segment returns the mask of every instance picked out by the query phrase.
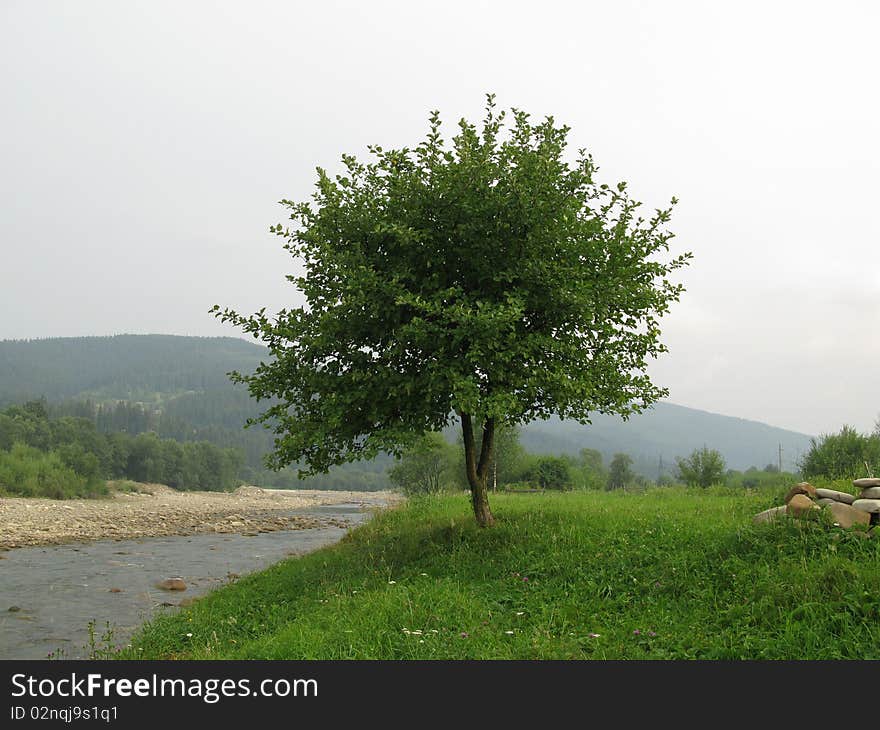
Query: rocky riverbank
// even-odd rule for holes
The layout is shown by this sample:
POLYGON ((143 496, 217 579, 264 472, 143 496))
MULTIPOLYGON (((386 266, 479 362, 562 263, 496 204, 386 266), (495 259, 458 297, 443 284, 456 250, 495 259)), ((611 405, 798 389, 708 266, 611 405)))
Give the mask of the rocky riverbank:
POLYGON ((273 490, 247 486, 230 493, 212 492, 179 492, 162 485, 136 484, 131 492, 114 491, 109 499, 55 500, 19 498, 0 498, 0 550, 26 546, 51 545, 100 540, 219 533, 255 534, 272 531, 348 525, 336 518, 290 514, 295 510, 324 505, 348 503, 379 507, 393 505, 401 500, 402 496, 389 492, 370 492, 295 490, 273 490))

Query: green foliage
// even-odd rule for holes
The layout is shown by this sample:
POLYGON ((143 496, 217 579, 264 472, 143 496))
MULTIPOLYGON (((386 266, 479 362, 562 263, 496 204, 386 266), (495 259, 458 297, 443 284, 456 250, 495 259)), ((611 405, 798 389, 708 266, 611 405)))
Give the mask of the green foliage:
POLYGON ((573 471, 575 486, 582 489, 602 489, 607 486, 608 474, 604 467, 602 453, 595 449, 584 448, 579 451, 579 460, 573 471))
POLYGON ((846 424, 838 434, 823 435, 817 440, 812 438, 810 448, 801 461, 801 471, 806 479, 819 476, 831 479, 851 479, 866 476, 866 463, 869 470, 880 472, 880 434, 862 435, 846 424))
POLYGON ((79 497, 96 497, 107 493, 106 486, 102 480, 76 473, 57 452, 45 452, 21 443, 15 443, 8 451, 0 449, 0 494, 10 496, 33 497, 46 497, 56 499, 63 499, 79 497))
MULTIPOLYGON (((516 478, 521 468, 522 461, 525 456, 525 451, 520 442, 520 428, 502 423, 496 427, 493 453, 489 468, 490 480, 499 484, 504 484, 516 478)), ((463 475, 463 461, 459 470, 463 475)))
POLYGON ((718 451, 704 446, 703 448, 694 450, 689 457, 676 457, 677 477, 684 483, 690 486, 697 486, 705 488, 715 484, 720 484, 724 483, 726 465, 723 457, 718 451))
POLYGON ((530 482, 536 483, 541 489, 566 490, 572 488, 573 480, 570 463, 566 458, 558 456, 541 456, 536 459, 532 470, 528 473, 527 478, 530 482))
POLYGON ((629 455, 621 453, 617 453, 613 457, 609 467, 609 471, 607 485, 607 489, 621 489, 633 483, 635 479, 635 475, 631 468, 633 461, 629 455))
POLYGON ((646 361, 666 350, 659 340, 659 319, 683 290, 669 275, 687 264, 690 254, 664 261, 672 234, 666 231, 670 208, 643 217, 623 184, 599 184, 593 159, 581 150, 573 164, 566 160, 568 127, 556 125, 552 117, 534 125, 523 111, 514 110, 508 127, 490 96, 482 128, 462 119, 450 145, 441 136, 439 114, 432 114, 428 138, 414 148, 387 150, 373 145, 369 163, 343 154, 344 172, 334 177, 320 168, 312 202, 281 201, 290 212, 291 224, 271 227, 303 267, 303 274, 289 278, 305 298, 303 306, 271 315, 262 310, 249 317, 215 307, 213 313, 267 344, 272 357, 251 374, 233 375, 269 406, 255 421, 270 425, 277 437, 271 463, 277 467, 302 461, 311 473, 385 452, 398 454, 421 433, 441 431, 458 412, 472 419, 477 433, 491 434, 495 423, 522 424, 554 413, 586 422, 592 413, 635 413, 666 394, 645 375, 646 361))
POLYGON ((768 525, 752 525, 751 516, 774 503, 768 494, 723 488, 677 488, 650 489, 639 496, 625 491, 496 495, 493 500, 498 521, 494 530, 480 530, 469 517, 469 499, 461 495, 430 495, 381 514, 334 546, 284 562, 219 589, 178 613, 156 618, 133 638, 122 659, 277 659, 286 660, 581 659, 734 660, 880 660, 880 540, 815 524, 788 520, 768 525))
POLYGON ((390 469, 389 477, 393 485, 408 495, 440 492, 452 479, 451 473, 456 463, 455 457, 457 452, 439 433, 428 433, 415 442, 402 456, 397 464, 390 469))
POLYGON ((44 404, 38 401, 10 407, 0 414, 0 457, 5 459, 6 469, 2 483, 7 493, 53 497, 91 496, 107 492, 103 482, 109 478, 125 478, 143 482, 163 483, 178 489, 220 490, 233 488, 239 484, 238 473, 241 466, 241 455, 234 449, 223 449, 206 442, 189 442, 182 444, 159 437, 151 431, 133 436, 123 433, 105 435, 98 432, 93 421, 86 418, 68 416, 50 418, 44 404))
POLYGON ((772 489, 785 491, 793 485, 801 481, 800 475, 789 472, 780 472, 777 467, 769 471, 765 468, 759 471, 756 467, 751 467, 744 472, 735 470, 728 470, 723 481, 727 485, 735 488, 758 489, 772 489))

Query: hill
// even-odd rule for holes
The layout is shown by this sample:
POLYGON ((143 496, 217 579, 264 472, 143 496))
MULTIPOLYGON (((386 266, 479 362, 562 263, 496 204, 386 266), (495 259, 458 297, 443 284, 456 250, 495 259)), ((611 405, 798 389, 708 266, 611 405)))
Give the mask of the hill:
MULTIPOLYGON (((291 471, 270 477, 261 471, 261 456, 272 448, 272 434, 260 429, 241 430, 246 419, 261 410, 243 387, 231 384, 226 374, 232 370, 251 372, 267 354, 265 347, 232 337, 195 337, 160 335, 120 335, 104 337, 60 338, 33 340, 0 341, 0 406, 42 397, 73 416, 82 401, 105 405, 97 424, 102 430, 157 431, 161 436, 183 440, 207 440, 222 446, 235 446, 241 449, 254 476, 281 486, 296 486, 297 480, 291 471)), ((522 440, 528 451, 577 454, 583 448, 599 449, 608 461, 615 452, 626 452, 634 458, 637 471, 654 480, 661 471, 670 474, 676 458, 704 445, 720 450, 730 468, 743 469, 776 463, 781 444, 784 469, 795 470, 797 458, 809 447, 809 436, 759 423, 662 402, 630 420, 598 415, 590 426, 555 419, 534 422, 523 429, 522 440)), ((354 473, 380 488, 388 487, 384 474, 388 458, 367 464, 350 465, 308 482, 312 487, 350 487, 354 473)))
POLYGON ((96 401, 119 400, 149 402, 158 396, 219 389, 228 390, 230 386, 226 373, 232 370, 252 371, 267 354, 264 347, 231 337, 195 337, 160 335, 122 335, 111 336, 0 341, 0 405, 44 397, 50 401, 76 398, 96 401))
POLYGON ((809 448, 810 436, 750 420, 726 416, 660 401, 652 408, 625 421, 618 417, 602 415, 595 416, 591 425, 556 419, 531 423, 522 430, 521 441, 528 450, 541 453, 562 453, 577 454, 582 448, 592 448, 601 452, 607 462, 615 452, 624 452, 634 457, 636 471, 656 480, 661 469, 664 474, 671 475, 675 457, 688 455, 695 449, 705 446, 719 450, 725 458, 729 468, 744 470, 752 466, 762 468, 768 464, 777 464, 780 444, 782 448, 782 470, 796 471, 798 458, 809 448))

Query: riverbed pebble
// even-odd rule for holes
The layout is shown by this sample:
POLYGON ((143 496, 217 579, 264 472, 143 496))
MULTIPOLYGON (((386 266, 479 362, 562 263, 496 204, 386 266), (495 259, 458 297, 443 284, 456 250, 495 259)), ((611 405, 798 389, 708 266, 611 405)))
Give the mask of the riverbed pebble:
POLYGON ((187 587, 185 581, 180 578, 168 578, 156 584, 157 588, 168 591, 185 591, 187 587))
POLYGON ((86 542, 104 539, 120 539, 213 533, 257 533, 261 530, 297 530, 331 526, 347 527, 346 521, 314 515, 293 514, 293 510, 339 503, 358 503, 368 505, 392 505, 403 500, 401 496, 390 492, 366 492, 303 490, 264 490, 254 487, 234 494, 215 492, 178 492, 159 485, 141 485, 137 493, 115 493, 111 499, 54 500, 27 498, 0 498, 0 550, 28 546, 86 542), (60 510, 64 510, 64 519, 58 519, 60 510))

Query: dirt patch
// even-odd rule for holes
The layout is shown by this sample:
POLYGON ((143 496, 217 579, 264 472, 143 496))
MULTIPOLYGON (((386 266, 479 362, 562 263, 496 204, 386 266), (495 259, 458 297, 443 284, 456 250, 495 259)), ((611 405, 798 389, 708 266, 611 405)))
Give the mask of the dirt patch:
POLYGON ((251 486, 241 487, 233 493, 205 492, 178 492, 163 485, 137 484, 137 492, 117 492, 108 499, 55 500, 26 498, 0 498, 0 550, 24 546, 47 545, 110 539, 213 533, 253 534, 272 531, 346 525, 318 516, 290 515, 291 511, 316 506, 349 503, 378 507, 392 505, 402 500, 401 496, 390 492, 370 492, 295 490, 270 490, 251 486))

